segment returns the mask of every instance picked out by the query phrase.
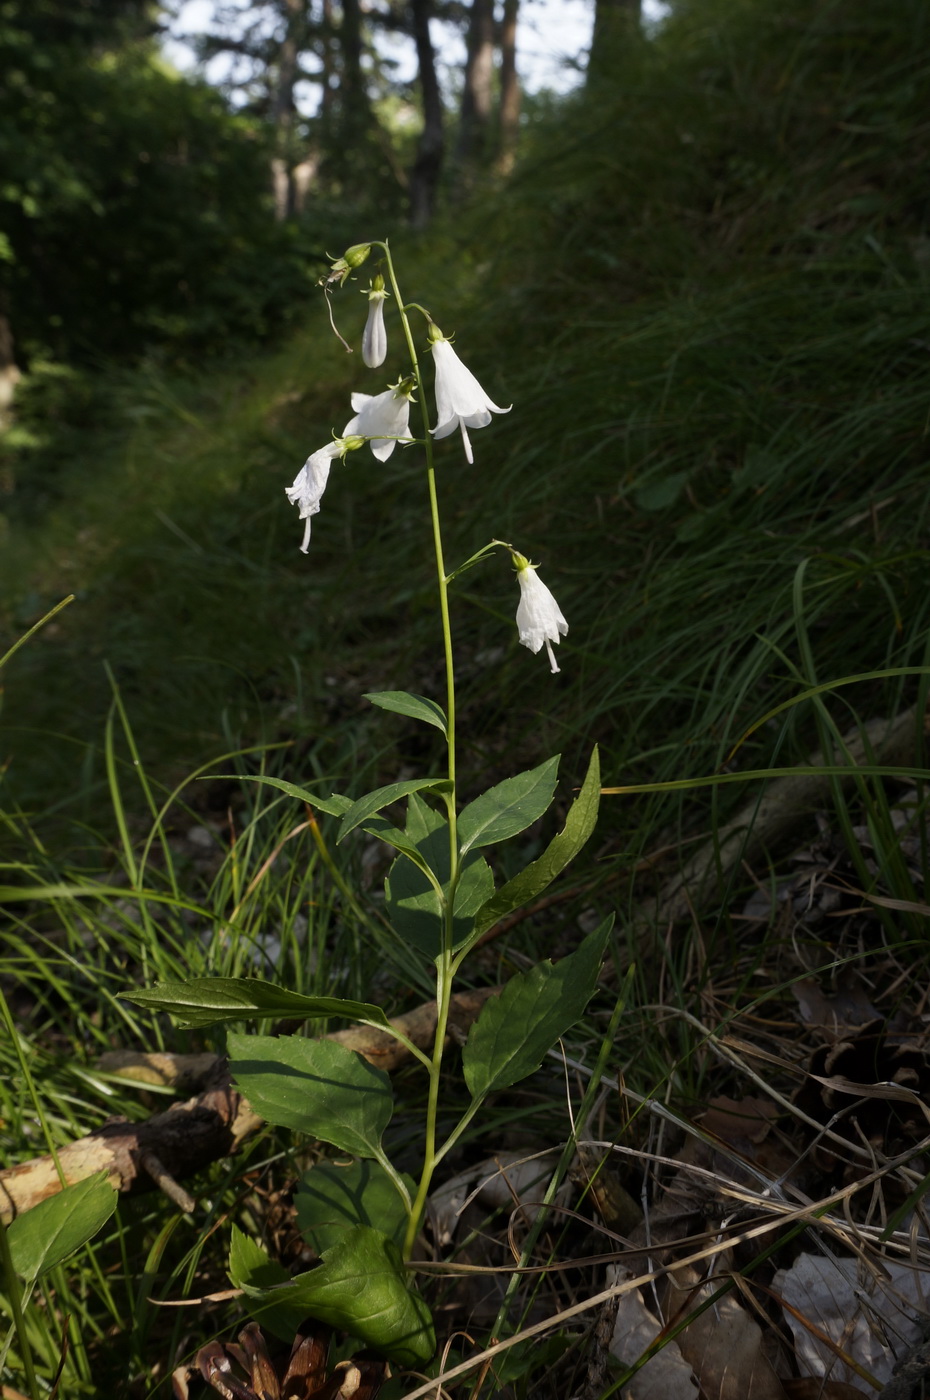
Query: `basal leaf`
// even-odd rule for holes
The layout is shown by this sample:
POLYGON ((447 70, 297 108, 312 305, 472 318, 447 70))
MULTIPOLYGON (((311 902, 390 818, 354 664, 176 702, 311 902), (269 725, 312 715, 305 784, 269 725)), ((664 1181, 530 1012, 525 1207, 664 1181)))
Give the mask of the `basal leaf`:
POLYGON ((577 950, 554 966, 548 960, 510 979, 500 996, 489 1000, 471 1029, 463 1051, 463 1074, 473 1099, 521 1081, 540 1067, 547 1051, 578 1020, 595 989, 603 953, 613 922, 613 915, 583 941, 577 950))
POLYGON ((152 988, 121 994, 125 999, 142 1006, 172 1014, 185 1026, 200 1027, 232 1020, 277 1018, 304 1019, 335 1017, 369 1022, 388 1027, 389 1021, 382 1009, 372 1004, 331 997, 308 997, 259 979, 217 978, 193 978, 183 982, 159 984, 152 988))
POLYGON ((403 691, 389 691, 385 692, 368 693, 364 696, 373 704, 385 710, 397 713, 420 720, 436 727, 443 733, 447 733, 447 721, 443 708, 431 699, 403 691))
POLYGON ((477 911, 472 938, 476 940, 502 918, 525 905, 549 885, 582 848, 592 833, 596 823, 600 793, 600 772, 598 751, 595 746, 583 786, 569 811, 563 831, 556 836, 541 856, 503 886, 477 911))
MULTIPOLYGON (((321 1162, 305 1173, 300 1182, 294 1201, 299 1229, 320 1255, 338 1241, 346 1230, 360 1224, 379 1229, 398 1245, 402 1245, 407 1222, 407 1213, 402 1200, 390 1178, 379 1163, 371 1160, 354 1160, 348 1163, 321 1162)), ((411 1177, 403 1176, 412 1198, 415 1193, 415 1183, 411 1177)))
POLYGON ((449 786, 448 779, 432 777, 395 782, 372 791, 351 805, 344 813, 336 844, 344 839, 347 834, 366 819, 392 802, 411 793, 426 789, 437 791, 447 790, 449 786))
POLYGON ((389 1075, 374 1067, 355 1052, 334 1041, 229 1034, 228 1041, 231 1074, 254 1109, 270 1123, 311 1134, 359 1157, 377 1156, 382 1136, 394 1110, 389 1075))
POLYGON ((246 1288, 254 1317, 278 1335, 292 1339, 291 1319, 297 1311, 347 1332, 402 1366, 422 1366, 435 1352, 435 1336, 429 1309, 409 1283, 399 1248, 381 1232, 361 1224, 348 1231, 324 1253, 322 1264, 280 1286, 269 1289, 246 1288))
POLYGON ((118 1193, 109 1182, 106 1172, 102 1171, 66 1187, 14 1219, 8 1227, 7 1237, 15 1271, 31 1282, 63 1261, 94 1237, 113 1213, 117 1205, 118 1193))
POLYGON ((458 819, 459 846, 463 853, 473 847, 490 845, 513 836, 526 829, 547 810, 552 801, 560 755, 556 755, 538 767, 497 784, 463 809, 458 819))

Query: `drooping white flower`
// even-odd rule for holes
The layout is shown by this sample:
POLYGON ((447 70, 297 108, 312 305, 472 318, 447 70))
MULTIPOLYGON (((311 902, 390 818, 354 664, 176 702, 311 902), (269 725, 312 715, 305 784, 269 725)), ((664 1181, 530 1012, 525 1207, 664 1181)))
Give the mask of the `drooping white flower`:
POLYGON ((311 455, 298 473, 291 487, 285 488, 289 503, 299 505, 299 518, 306 521, 303 539, 299 549, 307 554, 311 533, 311 517, 320 511, 320 503, 327 484, 332 461, 340 452, 340 443, 333 441, 311 455))
POLYGON ((390 387, 383 393, 373 396, 358 392, 351 394, 351 402, 355 415, 345 427, 344 436, 352 434, 369 439, 369 444, 374 455, 380 461, 386 461, 394 450, 397 440, 412 441, 408 434, 410 399, 414 386, 414 381, 408 378, 390 387))
POLYGON ((348 451, 359 449, 365 441, 361 436, 354 437, 346 433, 312 454, 298 473, 291 487, 285 488, 290 503, 299 505, 299 519, 306 521, 303 539, 299 549, 307 554, 311 533, 311 519, 320 509, 320 503, 326 488, 332 462, 337 457, 344 458, 348 451))
POLYGON ((527 647, 536 655, 544 644, 547 650, 552 673, 560 671, 552 647, 553 643, 558 644, 561 636, 567 635, 568 623, 562 614, 552 593, 539 577, 536 571, 537 567, 516 551, 511 551, 521 592, 516 617, 520 643, 527 647))
POLYGON ((474 376, 461 361, 449 340, 444 337, 438 327, 431 323, 429 333, 435 369, 435 391, 437 410, 437 426, 430 431, 437 439, 449 436, 457 427, 461 430, 466 456, 469 463, 474 462, 467 428, 482 428, 491 422, 491 412, 506 413, 510 408, 501 408, 491 401, 474 376))
POLYGON ((363 362, 370 368, 377 368, 384 362, 387 352, 387 337, 384 321, 384 300, 390 294, 385 290, 383 277, 379 274, 373 278, 368 294, 369 300, 368 319, 363 333, 362 348, 363 362))

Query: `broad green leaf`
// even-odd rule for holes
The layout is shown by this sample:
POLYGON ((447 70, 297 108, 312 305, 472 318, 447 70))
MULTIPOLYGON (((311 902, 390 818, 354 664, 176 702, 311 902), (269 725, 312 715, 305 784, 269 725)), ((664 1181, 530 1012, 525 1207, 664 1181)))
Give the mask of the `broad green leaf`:
POLYGON ((214 776, 254 782, 273 787, 331 815, 342 816, 352 805, 351 799, 334 793, 326 798, 308 789, 277 778, 260 775, 219 774, 214 776))
POLYGON ((556 755, 538 767, 497 784, 463 809, 458 820, 460 848, 463 853, 475 846, 486 846, 511 837, 526 829, 547 810, 552 801, 560 755, 556 755))
POLYGON ((447 733, 447 720, 442 707, 430 699, 403 691, 388 691, 386 692, 368 693, 364 696, 372 703, 382 709, 417 719, 434 726, 443 733, 447 733))
POLYGON ((265 1250, 256 1241, 233 1224, 230 1244, 229 1263, 229 1275, 236 1288, 270 1288, 288 1282, 291 1276, 286 1268, 276 1260, 271 1259, 265 1250))
POLYGON ((266 1296, 276 1298, 273 1323, 266 1323, 266 1327, 280 1337, 291 1340, 307 1317, 306 1310, 288 1301, 288 1287, 291 1277, 287 1270, 277 1261, 270 1258, 266 1252, 252 1237, 245 1234, 233 1223, 230 1245, 228 1272, 234 1287, 242 1289, 249 1297, 266 1296))
POLYGON ((67 1187, 13 1219, 7 1233, 14 1270, 31 1282, 64 1260, 96 1235, 115 1210, 118 1194, 107 1178, 107 1173, 102 1171, 67 1187))
POLYGON ((371 1022, 387 1028, 390 1023, 383 1010, 372 1004, 331 997, 308 997, 259 979, 217 978, 192 978, 185 982, 159 984, 152 988, 123 994, 123 998, 139 1005, 174 1015, 183 1026, 201 1027, 232 1020, 280 1017, 295 1019, 334 1017, 371 1022))
POLYGON ((550 884, 582 848, 592 833, 596 823, 600 794, 600 772, 598 751, 595 747, 583 785, 569 812, 563 831, 556 836, 543 854, 494 894, 476 913, 473 939, 477 939, 501 919, 530 901, 550 884))
MULTIPOLYGON (((389 1176, 380 1164, 371 1160, 356 1160, 349 1163, 321 1162, 303 1175, 294 1199, 299 1230, 320 1255, 338 1240, 347 1229, 362 1224, 379 1229, 398 1245, 402 1245, 408 1217, 402 1200, 389 1176)), ((405 1175, 403 1179, 413 1197, 416 1188, 412 1178, 405 1175)))
POLYGON ((310 1134, 359 1157, 377 1156, 381 1138, 394 1110, 389 1075, 374 1067, 355 1052, 334 1041, 229 1034, 228 1043, 231 1073, 254 1109, 270 1123, 310 1134))
POLYGON ((372 791, 354 803, 345 811, 337 838, 337 844, 342 841, 349 832, 362 823, 369 817, 390 803, 411 793, 426 789, 440 791, 449 789, 449 779, 430 777, 396 782, 372 791))
POLYGON ((423 1366, 435 1352, 435 1337, 430 1312, 418 1293, 409 1284, 399 1248, 381 1232, 361 1224, 344 1232, 339 1241, 324 1252, 322 1264, 278 1287, 263 1289, 237 1283, 249 1295, 251 1313, 272 1332, 290 1341, 293 1335, 292 1317, 299 1312, 302 1319, 308 1315, 341 1330, 346 1331, 402 1366, 423 1366))
MULTIPOLYGON (((437 891, 421 869, 400 858, 393 863, 385 884, 386 910, 394 928, 400 937, 433 960, 442 948, 443 904, 437 891)), ((464 860, 455 898, 455 914, 453 922, 453 947, 459 947, 472 935, 474 911, 484 904, 494 890, 493 875, 485 859, 473 851, 464 860)), ((415 836, 419 853, 444 888, 448 887, 450 867, 450 846, 447 822, 422 803, 408 812, 408 835, 415 836)))
POLYGON ((586 938, 576 951, 554 966, 547 960, 510 979, 499 997, 490 999, 471 1029, 463 1051, 463 1071, 471 1096, 477 1099, 522 1080, 539 1068, 547 1051, 578 1020, 595 989, 604 949, 613 923, 613 915, 586 938))

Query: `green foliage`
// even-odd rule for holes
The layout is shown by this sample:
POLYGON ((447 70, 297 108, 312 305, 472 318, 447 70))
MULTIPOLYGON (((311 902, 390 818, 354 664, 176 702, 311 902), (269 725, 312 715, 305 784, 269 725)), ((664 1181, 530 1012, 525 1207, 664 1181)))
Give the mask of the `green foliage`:
MULTIPOLYGON (((359 1223, 378 1229, 401 1248, 407 1225, 407 1212, 394 1184, 379 1163, 368 1158, 349 1162, 320 1162, 304 1175, 295 1195, 295 1207, 299 1229, 320 1255, 339 1239, 343 1232, 359 1223)), ((402 1179, 412 1199, 416 1186, 411 1176, 405 1174, 402 1179)))
POLYGON ((214 978, 191 978, 184 982, 167 983, 125 994, 125 999, 148 1009, 170 1012, 183 1026, 201 1027, 233 1020, 279 1018, 311 1019, 341 1016, 385 1026, 390 1025, 382 1008, 372 1004, 331 997, 309 997, 257 979, 214 978))
POLYGON ((108 356, 136 359, 146 347, 166 342, 187 355, 218 349, 224 340, 267 334, 307 287, 293 230, 273 223, 269 189, 270 142, 256 123, 230 113, 217 93, 169 73, 144 35, 150 32, 143 5, 76 7, 58 0, 13 0, 0 9, 0 67, 6 76, 0 99, 0 227, 9 255, 0 262, 0 311, 9 317, 21 358, 52 350, 59 357, 99 361, 108 356), (144 16, 134 27, 124 23, 133 13, 144 16))
POLYGON ((481 1100, 490 1093, 514 1084, 537 1070, 554 1042, 575 1024, 593 995, 613 920, 612 915, 584 940, 578 949, 555 965, 544 959, 529 971, 512 977, 499 997, 488 1002, 470 1032, 463 1051, 464 1078, 474 1099, 481 1100))
POLYGON ((278 1279, 268 1288, 268 1260, 256 1246, 240 1245, 230 1259, 230 1275, 234 1284, 247 1292, 255 1318, 289 1341, 301 1321, 309 1315, 341 1327, 347 1315, 352 1317, 354 1335, 401 1365, 418 1367, 430 1359, 435 1349, 435 1336, 429 1312, 418 1293, 407 1285, 403 1263, 397 1246, 379 1231, 358 1224, 325 1252, 321 1265, 286 1282, 278 1279))
POLYGON ((393 1097, 390 1078, 353 1051, 333 1041, 230 1035, 228 1045, 233 1075, 254 1108, 270 1123, 321 1137, 340 1149, 364 1157, 380 1157, 381 1138, 393 1112, 393 1097))
POLYGON ((28 1212, 15 1218, 7 1229, 11 1260, 16 1272, 30 1284, 68 1258, 94 1237, 112 1215, 116 1207, 117 1194, 104 1172, 98 1172, 77 1183, 64 1187, 58 1194, 40 1202, 28 1212))
POLYGON ((490 845, 519 834, 545 813, 552 802, 560 756, 556 755, 532 770, 501 782, 464 808, 458 819, 462 853, 476 847, 490 845))

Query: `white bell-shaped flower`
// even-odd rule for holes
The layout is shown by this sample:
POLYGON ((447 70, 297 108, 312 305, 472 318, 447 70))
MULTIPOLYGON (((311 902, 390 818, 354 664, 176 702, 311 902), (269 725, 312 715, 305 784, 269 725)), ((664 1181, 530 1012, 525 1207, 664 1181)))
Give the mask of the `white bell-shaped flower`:
POLYGON ((406 379, 390 387, 382 393, 374 396, 356 392, 351 395, 351 402, 355 415, 345 427, 344 436, 352 434, 369 439, 369 444, 374 455, 380 461, 386 461, 393 452, 398 440, 408 442, 413 441, 408 432, 410 399, 414 386, 413 379, 406 379))
POLYGON ((337 457, 344 458, 348 451, 359 449, 365 443, 361 436, 354 437, 346 433, 312 454, 298 473, 292 485, 285 489, 289 501, 299 506, 299 519, 306 521, 303 539, 299 549, 307 554, 311 535, 311 519, 320 509, 320 503, 327 485, 332 461, 337 457))
POLYGON ((332 461, 340 452, 340 444, 334 441, 312 454, 298 473, 291 487, 285 488, 289 502, 299 505, 299 519, 306 521, 303 539, 299 549, 307 554, 311 535, 311 517, 320 511, 320 503, 327 485, 332 461))
POLYGON ((552 647, 552 643, 559 644, 561 636, 567 635, 568 623, 562 614, 552 593, 535 572, 538 566, 532 564, 522 555, 514 551, 513 558, 521 593, 516 616, 520 643, 527 647, 535 654, 545 645, 553 674, 560 671, 552 647))
POLYGON ((365 365, 371 368, 377 368, 384 362, 387 352, 387 336, 384 321, 384 302, 389 293, 385 290, 383 277, 378 273, 372 281, 368 294, 369 300, 369 311, 362 342, 362 355, 365 365))
POLYGON ((473 463, 473 455, 467 429, 487 426, 491 420, 491 412, 506 413, 511 408, 501 408, 491 401, 471 372, 461 361, 449 340, 445 339, 435 323, 429 326, 430 345, 435 367, 435 391, 437 411, 437 426, 430 431, 438 439, 450 435, 456 428, 460 429, 468 462, 473 463))

